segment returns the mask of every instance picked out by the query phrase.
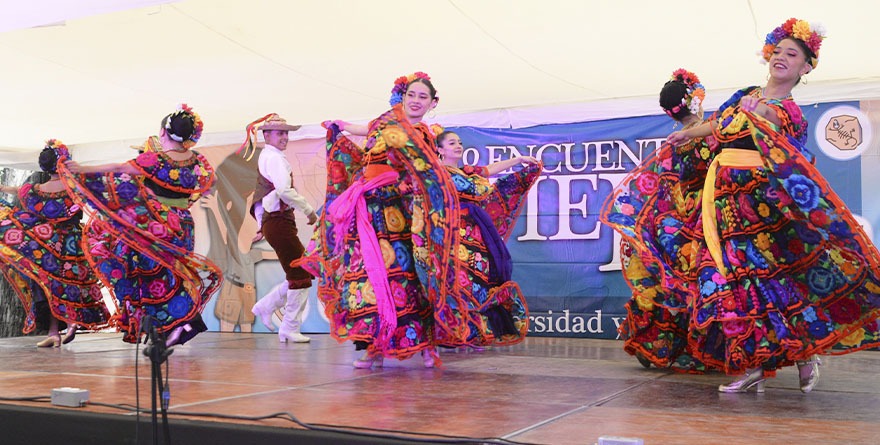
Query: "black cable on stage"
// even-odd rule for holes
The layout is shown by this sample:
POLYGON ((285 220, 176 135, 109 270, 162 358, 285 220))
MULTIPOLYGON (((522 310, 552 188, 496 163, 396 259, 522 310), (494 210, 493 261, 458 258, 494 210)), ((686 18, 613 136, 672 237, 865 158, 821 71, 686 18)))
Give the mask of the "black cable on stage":
POLYGON ((18 401, 47 402, 51 402, 51 396, 27 396, 25 397, 0 397, 0 401, 9 401, 13 402, 18 401))

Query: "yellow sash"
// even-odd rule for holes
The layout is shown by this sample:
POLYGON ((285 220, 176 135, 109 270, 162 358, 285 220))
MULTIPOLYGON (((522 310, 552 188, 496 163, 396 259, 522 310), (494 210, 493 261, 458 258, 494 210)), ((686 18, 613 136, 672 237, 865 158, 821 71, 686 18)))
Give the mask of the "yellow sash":
POLYGON ((716 212, 714 204, 716 173, 719 167, 748 168, 763 167, 762 157, 759 151, 746 149, 723 149, 714 159, 707 172, 702 195, 702 223, 706 244, 719 272, 726 275, 727 271, 723 263, 720 239, 717 227, 716 212))

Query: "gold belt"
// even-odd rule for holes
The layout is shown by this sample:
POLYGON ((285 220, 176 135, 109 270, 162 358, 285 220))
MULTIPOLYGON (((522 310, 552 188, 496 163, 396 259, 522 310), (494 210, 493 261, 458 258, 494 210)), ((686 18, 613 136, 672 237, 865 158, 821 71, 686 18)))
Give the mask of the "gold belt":
POLYGON ((748 168, 763 167, 763 161, 760 151, 745 149, 729 149, 725 148, 716 156, 708 169, 703 189, 702 200, 702 222, 705 240, 709 251, 720 273, 726 274, 727 270, 723 263, 720 242, 720 238, 717 227, 716 213, 714 203, 716 172, 719 167, 748 168))

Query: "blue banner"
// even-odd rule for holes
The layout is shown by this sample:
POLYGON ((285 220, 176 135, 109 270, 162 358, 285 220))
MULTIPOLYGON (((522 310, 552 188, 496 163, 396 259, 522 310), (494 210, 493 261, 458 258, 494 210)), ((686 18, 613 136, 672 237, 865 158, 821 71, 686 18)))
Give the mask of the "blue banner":
MULTIPOLYGON (((665 116, 648 116, 583 123, 544 125, 521 129, 449 128, 460 136, 465 146, 464 163, 471 165, 483 165, 516 156, 533 156, 544 162, 544 173, 530 192, 526 206, 519 219, 508 244, 514 263, 513 279, 519 283, 528 300, 531 322, 530 335, 602 338, 617 338, 617 329, 625 315, 623 306, 632 294, 621 276, 619 258, 619 235, 599 222, 599 211, 614 187, 673 131, 673 121, 665 116)), ((861 157, 845 160, 828 157, 818 145, 813 135, 824 133, 811 131, 808 147, 816 157, 816 165, 854 214, 861 213, 861 157)), ((817 122, 826 111, 836 106, 858 107, 858 103, 808 106, 803 110, 809 122, 817 122)))

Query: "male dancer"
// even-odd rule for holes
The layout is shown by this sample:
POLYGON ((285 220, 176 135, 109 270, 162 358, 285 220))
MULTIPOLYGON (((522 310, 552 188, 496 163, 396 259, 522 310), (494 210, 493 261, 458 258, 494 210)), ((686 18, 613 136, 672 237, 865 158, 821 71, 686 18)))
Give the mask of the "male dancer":
POLYGON ((305 248, 298 238, 294 214, 295 209, 303 212, 308 219, 308 224, 312 225, 319 221, 314 209, 294 187, 291 167, 284 153, 287 147, 290 132, 301 127, 287 124, 286 120, 274 113, 263 117, 248 126, 248 144, 255 132, 257 123, 266 143, 258 158, 258 177, 251 212, 261 225, 262 234, 276 253, 286 274, 287 286, 286 296, 279 292, 271 292, 255 304, 252 311, 269 329, 275 330, 270 317, 275 309, 285 306, 285 312, 278 333, 280 342, 309 343, 310 338, 301 334, 300 329, 312 276, 302 268, 289 266, 292 261, 301 257, 305 248))

